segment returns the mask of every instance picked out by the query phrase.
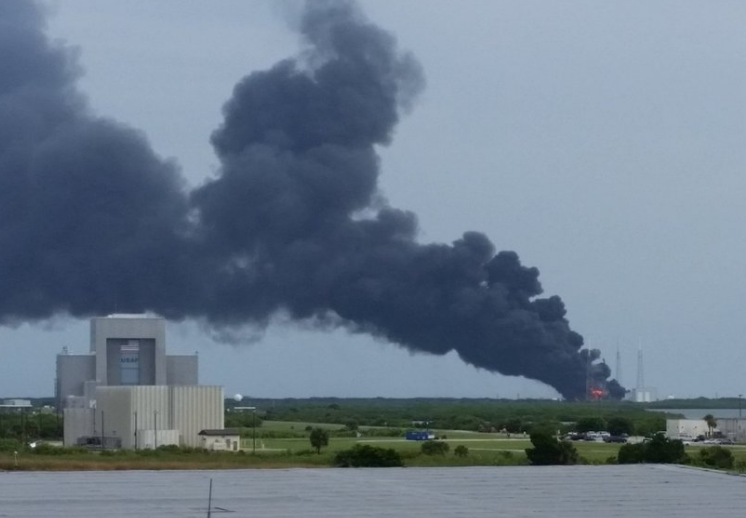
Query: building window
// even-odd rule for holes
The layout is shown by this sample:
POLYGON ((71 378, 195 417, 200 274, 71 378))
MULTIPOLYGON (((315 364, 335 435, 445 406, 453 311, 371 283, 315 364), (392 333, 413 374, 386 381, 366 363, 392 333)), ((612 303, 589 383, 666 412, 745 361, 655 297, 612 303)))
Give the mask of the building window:
POLYGON ((140 349, 138 340, 130 340, 121 346, 120 353, 120 380, 122 385, 140 385, 140 359, 139 357, 140 349))

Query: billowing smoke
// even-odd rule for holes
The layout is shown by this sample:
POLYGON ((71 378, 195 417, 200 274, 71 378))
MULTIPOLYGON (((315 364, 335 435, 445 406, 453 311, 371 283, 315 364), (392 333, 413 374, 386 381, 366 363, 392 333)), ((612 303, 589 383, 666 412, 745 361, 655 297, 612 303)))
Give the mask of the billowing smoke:
POLYGON ((393 37, 367 21, 352 2, 308 2, 299 29, 307 47, 301 58, 289 59, 242 79, 224 109, 224 122, 211 137, 222 167, 216 176, 190 192, 174 164, 158 158, 140 132, 94 115, 75 86, 78 71, 74 54, 46 39, 41 9, 31 2, 0 2, 0 236, 0 321, 7 323, 46 318, 59 313, 82 316, 120 311, 154 311, 173 319, 198 318, 220 328, 241 325, 263 326, 278 312, 296 319, 369 333, 418 352, 444 354, 455 350, 464 361, 491 371, 541 380, 571 399, 585 398, 589 376, 604 384, 610 373, 595 351, 580 350, 584 339, 570 329, 560 297, 540 298, 539 270, 523 266, 514 252, 498 252, 483 234, 469 231, 451 244, 418 244, 416 216, 388 206, 377 189, 379 162, 375 146, 388 144, 401 112, 424 86, 422 71, 413 56, 398 51, 393 37))

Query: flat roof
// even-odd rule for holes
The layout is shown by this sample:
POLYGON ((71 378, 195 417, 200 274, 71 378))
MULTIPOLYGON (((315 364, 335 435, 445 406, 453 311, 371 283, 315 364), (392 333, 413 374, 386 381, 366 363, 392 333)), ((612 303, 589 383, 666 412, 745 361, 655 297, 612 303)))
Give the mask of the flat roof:
POLYGON ((240 431, 237 429, 206 429, 201 431, 200 431, 198 435, 203 436, 217 436, 236 435, 240 435, 240 431))
POLYGON ((516 517, 591 518, 647 517, 712 518, 741 516, 746 508, 746 477, 676 466, 652 465, 590 466, 345 469, 263 469, 222 471, 40 472, 0 472, 0 517, 24 517, 129 518, 133 516, 196 518, 206 516, 209 479, 213 479, 213 506, 233 511, 236 518, 260 515, 265 518, 300 516, 315 518, 392 516, 432 518, 512 516, 516 517))

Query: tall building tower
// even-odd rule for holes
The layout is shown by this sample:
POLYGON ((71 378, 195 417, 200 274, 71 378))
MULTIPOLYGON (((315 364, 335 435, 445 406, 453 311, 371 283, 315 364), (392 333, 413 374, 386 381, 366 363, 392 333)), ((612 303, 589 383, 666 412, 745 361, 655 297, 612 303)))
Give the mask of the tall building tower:
POLYGON ((196 447, 202 444, 201 432, 205 430, 222 430, 224 426, 224 396, 222 387, 198 385, 198 355, 166 355, 166 322, 162 317, 136 314, 115 314, 91 319, 90 354, 71 354, 66 350, 57 357, 57 392, 58 406, 64 413, 64 445, 106 449, 134 449, 153 448, 169 444, 196 447))
POLYGON ((629 399, 636 402, 650 402, 654 400, 653 389, 646 387, 644 376, 643 351, 641 345, 638 349, 637 360, 637 375, 636 386, 629 394, 629 399))
POLYGON ((198 385, 198 355, 166 355, 166 321, 157 316, 116 314, 105 317, 91 318, 90 353, 82 355, 74 355, 65 350, 57 358, 56 398, 59 410, 70 407, 89 408, 94 404, 96 387, 109 386, 198 385))
POLYGON ((643 394, 645 385, 644 381, 643 358, 643 352, 641 346, 638 348, 637 363, 637 375, 636 390, 638 394, 643 394))
POLYGON ((621 354, 619 349, 619 345, 617 344, 616 358, 615 373, 615 378, 621 385, 622 383, 622 373, 621 358, 621 354))

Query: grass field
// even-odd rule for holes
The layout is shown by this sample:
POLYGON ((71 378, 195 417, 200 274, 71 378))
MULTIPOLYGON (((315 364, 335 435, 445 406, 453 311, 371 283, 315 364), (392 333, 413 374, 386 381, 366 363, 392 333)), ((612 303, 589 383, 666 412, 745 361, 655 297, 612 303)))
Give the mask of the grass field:
MULTIPOLYGON (((24 451, 15 459, 13 453, 0 453, 0 470, 118 470, 275 468, 331 466, 335 453, 362 444, 394 449, 400 452, 407 466, 502 466, 527 464, 525 449, 532 445, 526 436, 508 436, 498 433, 481 433, 453 430, 437 430, 438 437, 449 444, 450 452, 443 456, 429 456, 420 454, 422 442, 408 441, 402 437, 384 437, 367 435, 372 432, 382 433, 381 427, 361 427, 358 437, 334 437, 335 433, 343 429, 337 424, 265 421, 261 427, 256 429, 256 454, 253 454, 252 429, 244 430, 241 453, 195 451, 187 453, 168 451, 131 452, 127 451, 95 453, 38 454, 24 451), (329 445, 318 455, 311 448, 306 427, 321 427, 330 431, 329 445), (468 449, 468 456, 458 457, 452 453, 460 444, 468 449), (270 437, 278 434, 284 437, 270 437)), ((620 445, 581 441, 573 443, 584 462, 600 464, 617 455, 620 445)), ((746 446, 729 446, 736 460, 746 461, 746 446)), ((687 452, 693 456, 697 455, 697 446, 687 446, 687 452)))
MULTIPOLYGON (((425 456, 415 457, 420 450, 422 443, 417 441, 408 441, 402 437, 368 437, 365 432, 372 427, 362 427, 359 431, 361 437, 330 437, 329 445, 324 450, 327 454, 350 448, 356 444, 363 444, 394 449, 404 454, 408 465, 500 465, 525 463, 525 449, 532 445, 526 436, 514 436, 509 438, 503 433, 481 433, 453 430, 437 430, 439 439, 449 444, 451 452, 460 444, 468 448, 470 454, 465 458, 456 458, 451 454, 445 457, 429 458, 425 456)), ((330 430, 341 430, 339 425, 321 425, 313 423, 295 422, 265 421, 260 429, 256 430, 256 454, 294 454, 310 450, 310 444, 305 432, 307 426, 324 428, 330 430), (303 437, 287 438, 264 438, 261 434, 274 431, 297 431, 303 437)), ((616 456, 619 448, 619 444, 591 443, 574 443, 581 456, 593 463, 605 462, 609 457, 616 456)), ((242 439, 242 448, 248 451, 252 451, 253 442, 251 437, 242 439)))

